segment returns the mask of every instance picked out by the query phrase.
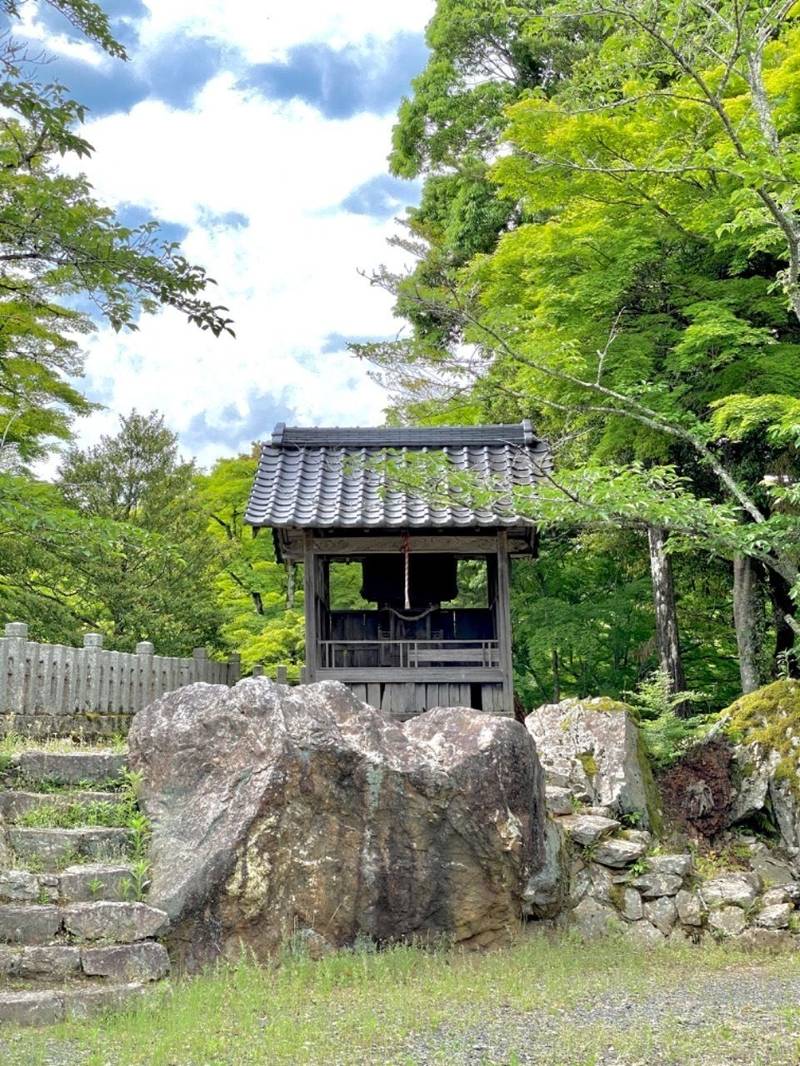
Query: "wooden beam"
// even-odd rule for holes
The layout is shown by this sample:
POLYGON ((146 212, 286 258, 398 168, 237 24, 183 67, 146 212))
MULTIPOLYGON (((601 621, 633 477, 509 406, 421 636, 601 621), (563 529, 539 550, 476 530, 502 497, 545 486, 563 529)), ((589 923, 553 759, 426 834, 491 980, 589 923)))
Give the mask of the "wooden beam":
MULTIPOLYGON (((401 535, 384 535, 357 537, 340 536, 323 538, 313 537, 313 551, 320 555, 360 555, 376 553, 396 554, 403 550, 401 535)), ((411 552, 455 554, 488 554, 496 550, 496 537, 490 536, 449 534, 440 536, 415 536, 411 534, 410 539, 411 552)))
POLYGON ((510 580, 508 546, 508 534, 504 531, 499 531, 497 537, 497 634, 501 667, 504 675, 503 684, 503 710, 514 713, 513 681, 512 634, 510 606, 510 580))
POLYGON ((471 667, 456 668, 452 667, 441 668, 357 667, 346 667, 331 669, 324 669, 317 667, 314 680, 339 680, 343 682, 390 683, 398 684, 408 682, 424 683, 431 682, 440 682, 446 684, 483 683, 504 682, 504 673, 502 669, 471 667))
POLYGON ((317 560, 312 550, 312 535, 307 531, 304 535, 304 600, 306 652, 305 657, 308 683, 317 681, 318 653, 317 600, 317 560))

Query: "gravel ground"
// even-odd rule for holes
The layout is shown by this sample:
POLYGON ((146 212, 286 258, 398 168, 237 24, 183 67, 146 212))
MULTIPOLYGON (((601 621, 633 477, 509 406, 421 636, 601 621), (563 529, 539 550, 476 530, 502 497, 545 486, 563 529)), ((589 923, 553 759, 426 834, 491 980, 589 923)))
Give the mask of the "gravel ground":
POLYGON ((646 1000, 610 995, 603 1001, 561 1011, 521 1013, 501 1004, 477 1023, 468 1017, 458 1018, 429 1033, 414 1036, 403 1047, 387 1048, 383 1063, 413 1064, 446 1063, 450 1066, 521 1066, 526 1063, 553 1066, 719 1066, 796 1066, 800 1061, 800 977, 775 977, 746 970, 716 975, 702 986, 689 981, 684 988, 658 989, 646 1000))

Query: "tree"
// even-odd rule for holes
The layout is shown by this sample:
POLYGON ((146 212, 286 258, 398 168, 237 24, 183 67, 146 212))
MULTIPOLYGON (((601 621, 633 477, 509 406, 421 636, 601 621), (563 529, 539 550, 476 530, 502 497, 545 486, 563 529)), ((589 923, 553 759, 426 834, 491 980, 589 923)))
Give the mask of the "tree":
POLYGON ((294 567, 277 563, 271 537, 264 531, 257 538, 243 520, 258 458, 253 455, 219 460, 209 474, 201 477, 197 509, 217 550, 221 564, 214 581, 214 591, 221 618, 220 639, 224 646, 241 654, 243 666, 247 669, 258 663, 268 667, 280 664, 298 669, 303 660, 304 628, 302 601, 302 579, 296 575, 294 567))
MULTIPOLYGON (((655 527, 730 558, 738 552, 763 564, 785 591, 796 581, 798 531, 792 486, 768 484, 776 469, 791 482, 798 470, 795 448, 766 417, 752 418, 753 401, 774 394, 783 408, 798 391, 798 333, 792 292, 793 222, 789 179, 793 168, 792 51, 796 33, 783 10, 760 3, 730 31, 728 18, 742 9, 714 3, 711 18, 700 3, 637 3, 611 11, 610 6, 551 7, 543 13, 555 25, 566 16, 585 18, 603 40, 592 59, 576 63, 554 93, 532 92, 510 107, 510 149, 493 169, 500 192, 526 221, 502 236, 495 250, 472 258, 463 268, 440 257, 435 285, 378 273, 375 280, 398 293, 398 307, 411 302, 442 327, 434 359, 413 338, 366 352, 413 397, 447 389, 505 396, 505 406, 531 412, 556 441, 562 470, 530 513, 540 521, 655 527), (751 416, 748 432, 734 440, 728 428, 742 410, 751 416), (783 280, 785 301, 774 286, 783 280)), ((423 241, 406 242, 426 262, 423 241)))
MULTIPOLYGON (((216 334, 232 330, 224 307, 212 305, 202 294, 212 281, 201 267, 188 263, 175 243, 161 241, 155 221, 132 229, 119 224, 112 211, 95 202, 85 176, 69 177, 58 168, 59 160, 68 154, 86 158, 93 150, 79 131, 86 112, 61 85, 40 80, 46 57, 32 53, 9 34, 0 41, 0 159, 0 437, 5 445, 15 444, 24 459, 38 455, 49 438, 67 439, 71 418, 92 408, 69 380, 80 374, 82 361, 78 338, 94 327, 93 317, 75 307, 90 301, 98 314, 116 329, 135 329, 138 315, 171 306, 193 323, 216 334)), ((88 0, 51 0, 51 4, 111 56, 124 61, 125 49, 113 38, 103 9, 88 0)), ((12 20, 20 15, 15 0, 2 0, 2 8, 12 20)))

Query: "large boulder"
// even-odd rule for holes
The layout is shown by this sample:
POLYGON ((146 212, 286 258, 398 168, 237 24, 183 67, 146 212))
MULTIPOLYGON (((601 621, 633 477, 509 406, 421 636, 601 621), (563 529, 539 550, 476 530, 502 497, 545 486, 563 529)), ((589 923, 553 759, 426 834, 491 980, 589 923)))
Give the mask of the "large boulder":
POLYGON ((219 955, 234 955, 244 947, 262 959, 293 937, 313 934, 336 947, 367 937, 380 941, 444 936, 464 945, 485 946, 504 939, 520 918, 527 881, 544 863, 544 780, 530 735, 515 721, 460 708, 436 709, 402 724, 385 719, 339 683, 327 682, 291 688, 253 677, 231 688, 199 683, 165 695, 136 715, 129 738, 131 768, 143 774, 141 802, 152 823, 150 902, 170 914, 172 948, 178 962, 191 969, 219 955))
POLYGON ((800 853, 800 680, 780 680, 743 696, 721 713, 719 730, 733 746, 733 772, 735 792, 728 818, 729 824, 760 819, 775 824, 783 845, 792 856, 800 853))
POLYGON ((657 794, 636 721, 630 708, 625 704, 606 698, 572 699, 539 707, 526 717, 525 724, 534 740, 549 783, 571 789, 578 799, 590 804, 609 808, 617 815, 628 815, 638 819, 645 827, 657 827, 659 819, 657 794))

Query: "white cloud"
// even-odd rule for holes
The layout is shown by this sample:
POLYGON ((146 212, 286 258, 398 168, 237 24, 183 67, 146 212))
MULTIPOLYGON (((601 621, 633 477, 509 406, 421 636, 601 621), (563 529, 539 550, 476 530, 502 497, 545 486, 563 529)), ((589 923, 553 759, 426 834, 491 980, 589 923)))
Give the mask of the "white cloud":
MULTIPOLYGON (((224 427, 233 407, 245 418, 251 412, 251 398, 268 393, 275 401, 295 410, 302 423, 367 424, 381 420, 384 395, 355 360, 344 352, 324 353, 328 335, 383 335, 397 330, 387 295, 371 287, 357 272, 392 258, 385 241, 393 225, 337 209, 351 189, 384 170, 392 119, 363 114, 344 121, 329 121, 303 103, 279 104, 238 90, 227 74, 207 85, 190 112, 173 110, 157 100, 140 103, 130 112, 90 122, 86 132, 97 153, 84 167, 100 199, 113 205, 128 201, 144 205, 154 216, 190 227, 183 248, 190 259, 203 263, 219 283, 210 296, 230 308, 238 337, 216 339, 189 326, 173 311, 142 319, 140 331, 121 337, 104 328, 88 342, 87 385, 113 411, 161 409, 174 429, 185 433, 201 413, 207 426, 224 427), (248 217, 245 229, 210 225, 207 217, 233 211, 248 217)), ((110 429, 108 411, 87 419, 81 435, 87 441, 110 429)), ((210 441, 195 445, 200 462, 208 463, 232 445, 210 441)), ((247 437, 235 445, 248 447, 247 437)))
POLYGON ((420 32, 432 16, 435 5, 434 0, 406 0, 402 3, 390 3, 384 0, 308 0, 300 7, 284 3, 255 3, 251 0, 204 0, 199 6, 195 0, 146 0, 151 15, 141 29, 145 43, 189 26, 193 34, 203 33, 241 49, 251 62, 262 62, 279 55, 291 46, 307 41, 324 41, 335 47, 364 40, 371 36, 386 38, 403 31, 420 32))

